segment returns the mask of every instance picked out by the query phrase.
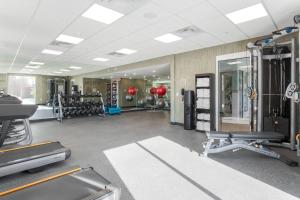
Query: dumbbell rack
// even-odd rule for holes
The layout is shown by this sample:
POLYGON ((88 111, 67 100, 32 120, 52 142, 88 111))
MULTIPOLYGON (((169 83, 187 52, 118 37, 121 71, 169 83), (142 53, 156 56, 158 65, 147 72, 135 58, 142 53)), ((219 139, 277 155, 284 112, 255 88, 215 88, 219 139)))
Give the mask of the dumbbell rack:
POLYGON ((117 107, 119 106, 118 97, 118 81, 114 80, 113 80, 111 84, 111 107, 117 107))
POLYGON ((67 117, 71 117, 71 115, 70 114, 66 116, 64 111, 68 110, 68 111, 72 110, 74 113, 72 117, 77 116, 90 116, 94 114, 100 115, 101 116, 105 116, 105 113, 103 99, 101 94, 89 95, 83 95, 79 94, 73 95, 63 95, 59 94, 55 96, 56 103, 53 104, 53 112, 56 117, 58 121, 63 122, 63 118, 67 117), (90 101, 89 102, 85 101, 85 100, 89 99, 90 101))
POLYGON ((118 82, 119 81, 115 80, 110 81, 112 82, 106 83, 107 94, 106 101, 106 107, 109 108, 113 107, 117 107, 119 106, 118 89, 118 82))
POLYGON ((107 93, 106 98, 106 107, 111 107, 111 82, 107 83, 106 84, 106 95, 107 93))
POLYGON ((210 73, 206 73, 208 74, 198 74, 195 76, 196 92, 196 100, 195 104, 196 110, 196 131, 203 132, 211 131, 215 130, 215 82, 214 84, 215 79, 215 75, 210 73))

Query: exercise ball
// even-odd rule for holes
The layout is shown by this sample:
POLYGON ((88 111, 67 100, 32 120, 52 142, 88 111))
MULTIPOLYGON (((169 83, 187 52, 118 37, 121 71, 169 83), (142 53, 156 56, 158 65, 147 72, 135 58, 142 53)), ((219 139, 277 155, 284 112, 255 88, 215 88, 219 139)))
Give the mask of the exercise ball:
POLYGON ((126 101, 132 101, 133 99, 134 98, 130 95, 126 95, 126 98, 125 96, 126 101))
POLYGON ((128 87, 128 91, 127 89, 128 94, 132 96, 136 95, 137 91, 137 88, 130 86, 132 87, 128 87))
POLYGON ((155 87, 151 87, 150 92, 150 94, 155 95, 157 91, 157 89, 155 87))
POLYGON ((166 94, 167 90, 165 86, 162 85, 160 86, 156 89, 156 91, 159 97, 162 97, 166 94))

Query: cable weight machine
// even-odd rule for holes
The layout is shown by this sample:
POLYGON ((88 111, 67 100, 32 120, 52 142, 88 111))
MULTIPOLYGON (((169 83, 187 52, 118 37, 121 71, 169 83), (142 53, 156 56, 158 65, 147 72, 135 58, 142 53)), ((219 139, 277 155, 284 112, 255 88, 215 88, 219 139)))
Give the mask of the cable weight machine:
MULTIPOLYGON (((247 47, 251 55, 251 84, 248 90, 248 95, 251 100, 251 130, 260 132, 263 131, 268 131, 279 132, 285 136, 284 142, 280 143, 273 143, 270 145, 285 147, 294 150, 296 149, 296 135, 299 127, 297 125, 297 113, 299 113, 295 101, 285 98, 285 91, 289 83, 298 82, 298 70, 296 61, 297 53, 296 37, 291 37, 293 33, 300 29, 294 25, 293 27, 287 27, 278 31, 274 31, 270 37, 259 40, 254 43, 248 43, 247 47)), ((295 16, 295 23, 299 24, 300 16, 295 16)))

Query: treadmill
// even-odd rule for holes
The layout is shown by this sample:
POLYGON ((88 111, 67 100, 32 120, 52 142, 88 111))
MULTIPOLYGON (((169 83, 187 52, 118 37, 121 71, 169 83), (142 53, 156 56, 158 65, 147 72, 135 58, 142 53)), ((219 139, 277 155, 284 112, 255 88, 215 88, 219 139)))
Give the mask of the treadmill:
MULTIPOLYGON (((66 160, 70 157, 71 151, 63 146, 58 142, 53 142, 47 141, 41 143, 10 147, 5 146, 4 148, 0 149, 0 177, 24 171, 36 170, 50 164, 66 160)), ((29 136, 27 136, 32 138, 28 118, 32 116, 37 109, 37 105, 23 105, 18 102, 15 97, 9 96, 3 97, 2 95, 0 102, 0 122, 2 122, 2 125, 0 129, 0 148, 4 143, 8 136, 9 131, 13 120, 20 119, 25 121, 25 129, 27 129, 29 136), (12 102, 12 104, 8 103, 12 102)))
POLYGON ((68 170, 57 173, 44 178, 38 179, 32 182, 25 182, 4 190, 0 192, 0 196, 1 200, 12 200, 10 199, 19 200, 54 200, 58 199, 69 200, 120 200, 120 190, 114 186, 107 180, 91 168, 80 168, 76 167, 68 170))

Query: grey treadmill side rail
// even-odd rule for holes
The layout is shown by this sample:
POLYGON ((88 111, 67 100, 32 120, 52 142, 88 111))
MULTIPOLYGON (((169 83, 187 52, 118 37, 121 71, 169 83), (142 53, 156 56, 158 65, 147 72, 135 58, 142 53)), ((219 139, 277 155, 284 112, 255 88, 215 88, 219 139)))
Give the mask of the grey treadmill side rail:
MULTIPOLYGON (((30 157, 26 157, 26 156, 18 159, 14 158, 11 159, 13 160, 8 161, 7 159, 5 163, 0 163, 0 177, 28 170, 37 168, 54 163, 66 160, 70 157, 71 151, 63 146, 58 142, 51 142, 53 143, 46 144, 36 147, 35 146, 24 149, 23 149, 12 151, 7 152, 7 154, 15 153, 15 154, 19 155, 21 150, 22 151, 28 151, 28 149, 33 148, 29 151, 31 151, 35 153, 35 155, 31 155, 30 157), (57 149, 50 151, 44 152, 38 151, 34 151, 50 145, 57 149)), ((0 160, 2 155, 0 153, 0 160)))
POLYGON ((35 159, 33 159, 21 162, 14 164, 8 165, 0 168, 0 177, 6 176, 8 175, 17 173, 33 169, 37 168, 54 163, 66 160, 66 153, 60 153, 58 154, 50 155, 43 157, 35 159))
POLYGON ((112 184, 91 168, 86 169, 81 169, 80 171, 76 172, 57 178, 38 184, 34 186, 25 188, 3 196, 0 196, 1 200, 9 200, 13 199, 18 200, 52 200, 56 199, 71 200, 118 200, 115 197, 114 191, 110 189, 112 184))

